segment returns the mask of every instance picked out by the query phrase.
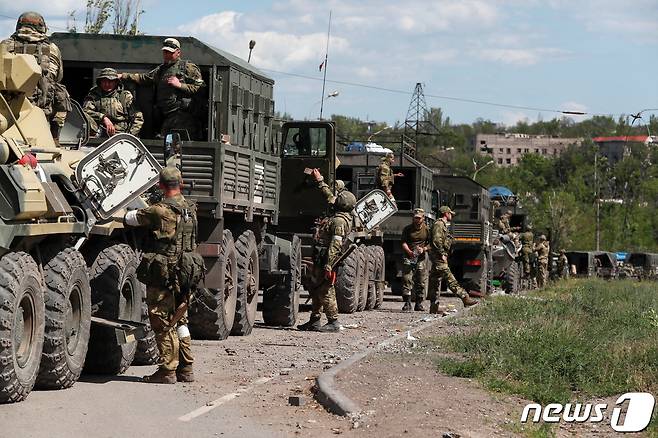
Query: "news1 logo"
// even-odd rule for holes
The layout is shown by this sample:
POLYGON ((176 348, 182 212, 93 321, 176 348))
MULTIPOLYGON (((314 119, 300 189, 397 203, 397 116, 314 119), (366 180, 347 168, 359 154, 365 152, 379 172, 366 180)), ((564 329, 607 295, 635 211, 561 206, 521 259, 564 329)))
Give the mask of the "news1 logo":
MULTIPOLYGON (((594 404, 568 403, 563 405, 558 403, 552 403, 543 407, 539 404, 532 403, 525 406, 521 416, 521 423, 527 423, 532 411, 531 422, 536 423, 543 421, 547 423, 556 423, 562 421, 569 423, 579 423, 586 422, 597 423, 603 421, 608 407, 607 403, 594 404)), ((655 404, 655 400, 652 394, 648 393, 633 392, 621 395, 616 401, 610 419, 610 425, 615 432, 639 432, 644 430, 648 425, 651 419, 655 404), (628 406, 625 412, 625 416, 622 421, 623 404, 628 401, 628 406)))

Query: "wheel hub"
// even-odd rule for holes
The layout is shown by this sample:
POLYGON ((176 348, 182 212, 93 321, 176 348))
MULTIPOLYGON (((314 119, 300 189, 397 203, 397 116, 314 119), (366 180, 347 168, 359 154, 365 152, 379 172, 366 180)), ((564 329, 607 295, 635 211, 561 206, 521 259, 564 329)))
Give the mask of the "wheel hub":
POLYGON ((32 342, 35 331, 35 307, 31 296, 26 293, 22 298, 16 313, 14 321, 14 349, 19 367, 24 367, 28 362, 30 357, 32 342))

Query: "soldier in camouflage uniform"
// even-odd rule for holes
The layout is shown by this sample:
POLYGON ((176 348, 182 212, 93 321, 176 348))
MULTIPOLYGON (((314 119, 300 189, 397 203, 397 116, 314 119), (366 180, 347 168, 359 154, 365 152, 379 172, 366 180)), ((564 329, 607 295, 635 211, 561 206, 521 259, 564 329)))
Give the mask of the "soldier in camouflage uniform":
POLYGON ((34 55, 41 69, 42 74, 34 93, 28 98, 31 102, 43 110, 50 124, 50 129, 55 140, 59 140, 59 133, 64 124, 67 115, 71 108, 70 98, 65 87, 61 82, 63 75, 63 65, 60 51, 56 44, 50 42, 46 34, 48 30, 43 16, 35 12, 25 12, 18 17, 15 33, 8 39, 2 41, 9 53, 24 54, 30 54, 34 55))
POLYGON ((534 245, 534 251, 537 257, 538 267, 536 275, 537 286, 540 288, 545 287, 548 281, 550 246, 545 235, 542 234, 539 238, 539 242, 534 245))
POLYGON ((396 201, 392 193, 392 188, 394 184, 394 177, 404 177, 403 173, 393 173, 391 167, 393 162, 394 156, 392 152, 388 152, 382 159, 381 163, 377 169, 377 181, 378 187, 384 191, 388 195, 391 200, 396 201))
POLYGON ((198 122, 191 112, 193 108, 192 98, 205 85, 199 69, 194 63, 180 59, 181 50, 179 41, 173 38, 167 38, 164 42, 162 49, 164 63, 149 72, 144 74, 135 74, 123 73, 119 74, 119 78, 133 81, 139 84, 151 84, 155 86, 155 93, 156 107, 162 120, 161 131, 162 137, 174 130, 186 130, 191 140, 201 140, 201 130, 198 122))
POLYGON ((121 86, 115 68, 103 68, 96 81, 97 85, 90 90, 83 103, 83 111, 91 118, 95 125, 91 127, 93 132, 99 132, 99 128, 104 128, 100 131, 110 137, 116 133, 129 133, 137 137, 144 122, 142 113, 136 109, 132 93, 121 86))
POLYGON ((138 278, 147 285, 147 301, 150 323, 155 334, 160 356, 160 367, 153 375, 143 377, 146 383, 163 383, 190 382, 194 381, 192 365, 194 361, 191 351, 191 339, 187 323, 187 314, 172 327, 172 319, 177 307, 183 300, 175 267, 182 251, 194 251, 196 244, 196 205, 185 200, 180 190, 182 182, 181 172, 173 167, 164 167, 160 173, 160 187, 164 195, 163 200, 146 208, 129 211, 124 218, 126 225, 144 227, 151 231, 138 272, 138 278))
POLYGON ((530 278, 532 272, 531 265, 531 261, 533 250, 534 236, 532 232, 532 227, 528 225, 525 232, 520 235, 521 246, 521 259, 523 267, 523 276, 526 278, 530 278))
POLYGON ((309 321, 297 327, 301 330, 327 332, 337 332, 340 328, 338 321, 338 311, 334 286, 336 279, 336 273, 334 264, 341 254, 343 249, 343 241, 351 231, 352 221, 352 211, 356 203, 356 199, 352 193, 343 188, 334 195, 327 184, 323 180, 319 172, 316 168, 313 175, 317 182, 318 186, 329 203, 333 205, 334 211, 332 216, 322 221, 315 237, 313 253, 313 266, 311 276, 311 286, 309 291, 312 301, 312 311, 309 321), (328 322, 322 327, 320 323, 322 311, 326 315, 328 322))
POLYGON ((430 232, 425 222, 425 211, 419 207, 413 210, 413 216, 412 223, 408 225, 403 229, 401 239, 401 245, 404 253, 403 262, 402 289, 404 303, 402 311, 411 311, 412 290, 413 292, 415 304, 414 311, 424 311, 425 309, 422 304, 425 298, 424 294, 427 281, 426 261, 425 253, 429 246, 430 232))
POLYGON ((430 258, 432 265, 430 272, 429 285, 430 313, 438 313, 438 298, 440 294, 440 289, 441 281, 445 281, 449 289, 459 297, 460 297, 465 307, 477 304, 477 300, 472 299, 456 280, 449 267, 448 260, 452 243, 452 237, 449 231, 449 223, 455 213, 447 206, 442 206, 439 210, 440 216, 434 223, 431 230, 430 253, 430 258))
POLYGON ((569 278, 569 262, 564 249, 561 249, 559 255, 557 262, 557 266, 558 278, 564 279, 565 278, 569 278))
POLYGON ((511 216, 511 212, 507 211, 506 212, 502 214, 498 222, 498 226, 499 234, 502 235, 510 235, 512 230, 510 224, 509 220, 511 216))

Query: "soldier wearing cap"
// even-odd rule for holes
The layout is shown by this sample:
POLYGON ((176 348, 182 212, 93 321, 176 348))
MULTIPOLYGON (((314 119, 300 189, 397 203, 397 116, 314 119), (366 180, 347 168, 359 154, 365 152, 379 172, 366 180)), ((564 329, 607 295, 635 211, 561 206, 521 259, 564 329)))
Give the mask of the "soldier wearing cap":
POLYGON ((182 178, 179 170, 174 167, 165 167, 160 171, 159 186, 163 193, 163 200, 148 207, 128 212, 124 219, 125 225, 145 228, 151 231, 145 247, 141 263, 137 271, 138 277, 147 287, 147 301, 150 323, 155 334, 160 356, 159 369, 153 374, 143 378, 146 383, 163 383, 190 382, 194 381, 192 365, 194 361, 191 351, 191 339, 185 314, 172 328, 172 319, 176 309, 182 300, 178 280, 174 268, 182 251, 194 251, 196 244, 196 204, 185 200, 181 192, 182 178))
POLYGON ((90 91, 83 102, 83 110, 92 120, 95 126, 92 125, 92 131, 103 133, 110 137, 116 133, 129 133, 136 136, 138 135, 144 122, 142 113, 136 109, 132 93, 128 90, 123 89, 116 70, 112 68, 103 68, 96 80, 96 85, 90 91))
POLYGON ((163 43, 162 51, 164 63, 149 72, 142 74, 133 74, 123 73, 119 74, 119 78, 133 81, 139 84, 155 85, 155 105, 162 121, 161 130, 162 137, 174 130, 186 131, 191 140, 198 140, 202 136, 199 124, 192 113, 192 98, 205 85, 198 67, 192 62, 181 59, 181 47, 179 41, 174 38, 166 38, 163 43))
POLYGON ((388 152, 381 160, 383 161, 380 164, 377 169, 377 181, 378 187, 384 191, 388 195, 391 200, 396 201, 392 193, 392 188, 394 184, 394 177, 402 177, 405 175, 402 173, 393 173, 391 167, 393 162, 394 156, 392 152, 388 152))
POLYGON ((548 281, 549 265, 550 245, 545 235, 541 234, 539 238, 539 242, 534 245, 534 251, 538 263, 536 276, 537 286, 540 288, 545 287, 548 281))
POLYGON ((30 102, 42 109, 48 120, 53 137, 58 140, 60 131, 63 126, 67 114, 71 109, 70 97, 65 87, 61 82, 63 75, 63 65, 60 51, 56 44, 49 41, 47 34, 48 30, 43 16, 36 12, 25 12, 19 16, 14 34, 2 42, 9 53, 24 54, 32 54, 36 59, 42 74, 33 95, 29 97, 30 102))
POLYGON ((403 260, 402 290, 404 303, 402 311, 411 311, 411 306, 412 290, 415 303, 414 311, 424 311, 425 309, 422 304, 424 300, 425 287, 427 282, 427 272, 425 262, 425 252, 429 249, 430 232, 425 222, 425 211, 420 208, 413 209, 413 216, 412 223, 406 226, 402 231, 401 244, 404 253, 403 260))
POLYGON ((430 313, 438 313, 438 298, 440 294, 440 286, 442 281, 446 282, 448 288, 460 298, 465 306, 477 305, 478 301, 470 298, 468 294, 459 284, 452 273, 449 267, 448 260, 452 243, 452 237, 449 230, 449 224, 452 218, 455 213, 447 206, 441 206, 439 210, 440 217, 434 223, 431 230, 430 253, 430 258, 432 265, 430 272, 429 285, 430 313))

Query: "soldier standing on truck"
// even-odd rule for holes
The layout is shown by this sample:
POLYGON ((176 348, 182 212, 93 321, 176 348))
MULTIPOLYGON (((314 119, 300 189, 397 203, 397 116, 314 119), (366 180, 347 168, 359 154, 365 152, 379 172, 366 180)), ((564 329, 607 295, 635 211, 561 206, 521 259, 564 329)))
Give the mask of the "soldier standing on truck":
POLYGON ((174 167, 165 167, 160 171, 159 184, 164 196, 163 200, 146 208, 129 211, 124 218, 126 225, 144 227, 151 231, 140 266, 137 271, 138 277, 147 287, 147 301, 149 317, 160 355, 159 369, 153 374, 143 378, 146 383, 173 384, 177 382, 194 382, 193 367, 194 360, 191 350, 191 339, 185 314, 177 321, 173 321, 177 306, 190 299, 182 289, 183 282, 193 280, 180 277, 181 270, 179 264, 185 254, 195 254, 197 221, 196 216, 196 205, 185 200, 181 192, 182 179, 180 171, 174 167))
POLYGON ((142 112, 136 109, 132 93, 121 86, 117 72, 112 68, 103 68, 96 80, 96 86, 92 88, 86 97, 83 104, 83 110, 92 120, 96 126, 92 126, 90 131, 104 133, 108 138, 117 133, 129 133, 137 137, 144 122, 142 112))
POLYGON ((163 137, 168 133, 174 130, 186 131, 191 140, 199 140, 201 133, 199 123, 192 113, 193 109, 192 98, 205 85, 198 67, 194 63, 181 59, 181 47, 179 41, 173 38, 165 38, 162 49, 163 63, 146 74, 135 74, 123 73, 119 74, 119 79, 131 80, 138 84, 155 85, 155 106, 156 112, 162 122, 160 133, 163 137))
POLYGON ((383 190, 387 194, 389 198, 395 202, 395 199, 392 193, 392 188, 394 184, 394 177, 402 177, 405 175, 402 173, 393 173, 391 167, 393 162, 394 156, 392 152, 388 152, 382 159, 381 163, 377 169, 377 183, 379 188, 383 190))
POLYGON ((429 246, 429 241, 430 233, 425 221, 425 211, 420 208, 413 209, 413 216, 412 223, 406 226, 402 231, 401 242, 402 248, 404 252, 403 263, 402 290, 404 303, 402 311, 411 311, 411 306, 412 290, 414 297, 415 304, 414 311, 424 311, 425 309, 422 304, 425 298, 424 293, 427 277, 425 253, 429 246))
POLYGON ((439 210, 440 217, 434 223, 431 230, 430 253, 430 259, 432 264, 430 272, 429 285, 430 313, 438 313, 438 298, 440 294, 440 286, 442 281, 446 282, 448 288, 460 298, 465 306, 472 306, 479 302, 471 298, 468 294, 459 284, 449 268, 448 259, 450 253, 452 242, 452 237, 449 231, 449 224, 452 218, 455 213, 447 206, 441 206, 439 210))
POLYGON ((542 289, 548 283, 550 246, 545 235, 541 234, 539 238, 539 242, 534 245, 534 249, 537 260, 537 276, 536 274, 537 286, 542 289))
POLYGON ((498 228, 500 235, 510 235, 512 230, 510 224, 509 220, 511 216, 511 212, 510 211, 506 211, 506 212, 502 214, 498 222, 498 228))
POLYGON ((23 54, 32 54, 36 59, 41 69, 42 74, 34 93, 28 98, 31 102, 43 110, 49 123, 53 138, 57 142, 68 112, 71 111, 70 97, 65 87, 61 82, 63 75, 63 65, 60 51, 57 45, 50 42, 46 34, 48 30, 43 16, 35 12, 25 12, 18 17, 15 33, 1 43, 6 46, 8 53, 23 54))
POLYGON ((343 241, 350 232, 352 224, 352 211, 356 203, 356 197, 347 190, 340 191, 334 197, 316 168, 312 174, 329 203, 333 203, 334 211, 332 216, 324 219, 319 226, 314 239, 313 258, 313 264, 310 282, 311 286, 309 291, 312 301, 312 310, 309 321, 298 326, 298 330, 328 332, 337 332, 340 328, 338 321, 338 311, 334 286, 336 279, 335 263, 340 257, 343 250, 343 241), (328 322, 322 327, 320 322, 322 311, 326 315, 328 322))
POLYGON ((534 248, 533 249, 534 238, 531 225, 527 225, 525 232, 521 234, 520 238, 521 246, 521 258, 523 269, 523 276, 526 278, 530 278, 531 274, 531 260, 534 248))

